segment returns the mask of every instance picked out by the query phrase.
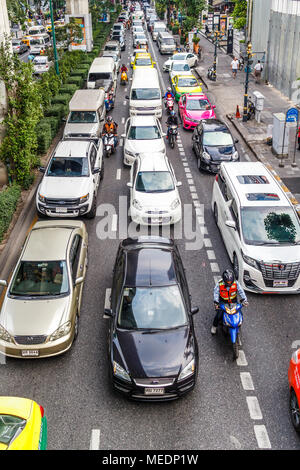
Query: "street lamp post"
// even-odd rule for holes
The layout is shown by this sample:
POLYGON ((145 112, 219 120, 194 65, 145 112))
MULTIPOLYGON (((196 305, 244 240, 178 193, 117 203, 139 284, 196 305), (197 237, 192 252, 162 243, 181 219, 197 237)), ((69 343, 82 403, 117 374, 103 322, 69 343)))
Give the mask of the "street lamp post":
POLYGON ((56 74, 59 75, 59 70, 58 57, 56 44, 55 33, 54 22, 53 11, 52 0, 49 0, 50 12, 51 19, 52 37, 53 41, 54 57, 55 66, 56 74))
POLYGON ((249 42, 247 46, 247 52, 246 71, 245 88, 244 97, 244 101, 243 118, 243 122, 247 122, 248 108, 248 95, 249 79, 250 69, 250 65, 252 62, 251 57, 252 59, 252 44, 249 42))

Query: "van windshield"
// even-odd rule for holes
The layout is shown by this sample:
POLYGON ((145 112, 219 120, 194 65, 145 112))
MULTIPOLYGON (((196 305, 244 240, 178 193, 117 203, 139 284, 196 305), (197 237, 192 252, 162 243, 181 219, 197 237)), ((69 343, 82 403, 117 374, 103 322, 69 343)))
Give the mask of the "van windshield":
POLYGON ((98 80, 112 80, 112 74, 108 72, 98 73, 93 72, 95 73, 89 73, 89 82, 95 82, 98 80))
POLYGON ((175 45, 175 43, 173 39, 174 38, 164 38, 166 39, 162 39, 163 44, 168 45, 175 45))
POLYGON ((48 167, 47 176, 62 177, 82 177, 89 176, 88 158, 84 157, 73 157, 53 157, 48 167))
POLYGON ((69 118, 68 122, 71 123, 97 123, 97 114, 96 112, 88 111, 81 112, 77 111, 72 111, 69 118))
POLYGON ((31 39, 30 41, 30 45, 41 45, 43 44, 43 40, 41 39, 31 39))
POLYGON ((134 89, 132 90, 131 99, 134 100, 159 100, 161 96, 160 95, 160 91, 159 89, 151 88, 137 88, 139 89, 134 89))

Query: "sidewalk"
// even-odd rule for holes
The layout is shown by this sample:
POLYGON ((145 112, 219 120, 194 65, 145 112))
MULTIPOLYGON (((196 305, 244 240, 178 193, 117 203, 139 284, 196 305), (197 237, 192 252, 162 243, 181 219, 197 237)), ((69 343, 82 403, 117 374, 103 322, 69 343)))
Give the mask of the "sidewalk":
MULTIPOLYGON (((284 159, 284 168, 279 167, 280 159, 275 156, 272 152, 272 147, 266 144, 268 126, 273 124, 273 113, 284 112, 292 106, 292 102, 280 94, 280 92, 271 86, 263 83, 256 84, 253 76, 250 74, 248 96, 252 96, 253 91, 258 90, 265 96, 264 109, 261 114, 261 121, 259 124, 253 119, 244 123, 241 118, 237 119, 235 116, 238 105, 241 116, 243 112, 243 107, 245 79, 245 74, 244 70, 238 72, 236 79, 233 79, 230 65, 232 60, 231 56, 218 49, 217 70, 217 82, 212 82, 206 77, 207 69, 213 64, 214 58, 214 46, 203 34, 200 42, 202 49, 202 58, 199 67, 195 68, 197 73, 208 90, 214 97, 220 114, 222 118, 227 117, 232 123, 236 129, 243 138, 258 160, 272 167, 273 172, 276 172, 279 177, 284 180, 285 186, 289 185, 296 198, 291 197, 293 203, 298 205, 297 198, 300 200, 300 151, 296 150, 296 167, 292 167, 293 151, 291 151, 288 159, 284 159)), ((291 192, 286 188, 287 192, 291 192)))

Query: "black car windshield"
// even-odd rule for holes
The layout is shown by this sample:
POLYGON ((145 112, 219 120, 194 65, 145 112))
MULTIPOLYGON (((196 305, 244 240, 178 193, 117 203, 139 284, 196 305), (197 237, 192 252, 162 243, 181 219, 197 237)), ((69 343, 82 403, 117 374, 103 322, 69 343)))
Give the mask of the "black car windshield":
POLYGON ((25 261, 22 260, 12 282, 9 293, 11 295, 30 297, 55 296, 68 293, 69 289, 69 283, 68 279, 67 266, 65 261, 44 261, 39 262, 25 261))
POLYGON ((282 244, 300 244, 300 227, 299 222, 292 208, 288 207, 269 207, 261 206, 259 207, 245 207, 241 209, 241 219, 243 236, 246 244, 253 245, 264 245, 273 244, 277 245, 282 244))
POLYGON ((0 443, 4 444, 5 446, 9 446, 12 441, 16 436, 18 434, 23 430, 26 424, 26 420, 19 417, 6 414, 0 414, 0 443))
POLYGON ((131 126, 129 131, 128 138, 130 140, 150 140, 162 138, 161 137, 159 130, 157 126, 131 126))
POLYGON ((80 111, 72 111, 70 114, 68 121, 70 123, 97 123, 97 114, 96 112, 88 111, 78 112, 80 111))
POLYGON ((187 318, 185 308, 182 299, 180 291, 177 285, 162 287, 152 287, 124 288, 122 300, 118 317, 118 327, 126 329, 160 329, 164 330, 183 326, 187 324, 187 318))
POLYGON ((79 157, 53 157, 49 165, 47 172, 47 176, 64 177, 84 177, 89 176, 88 158, 84 157, 85 158, 79 157))
POLYGON ((203 145, 208 146, 232 146, 233 142, 231 134, 227 132, 220 132, 216 131, 218 132, 204 132, 203 139, 203 145))
POLYGON ((132 91, 131 98, 133 100, 159 100, 161 96, 160 95, 160 90, 156 88, 141 88, 137 89, 133 89, 132 91))
POLYGON ((203 111, 207 109, 210 109, 211 107, 207 99, 189 99, 187 100, 186 109, 189 110, 196 110, 203 111))
POLYGON ((194 78, 179 78, 178 82, 178 86, 181 87, 194 87, 198 86, 198 83, 196 79, 194 78))
POLYGON ((111 80, 112 78, 112 74, 108 72, 103 72, 105 73, 90 73, 88 79, 89 82, 95 82, 98 80, 111 80))
POLYGON ((174 190, 174 184, 171 175, 168 171, 147 171, 145 172, 139 172, 136 179, 136 191, 144 192, 148 193, 165 192, 174 190))

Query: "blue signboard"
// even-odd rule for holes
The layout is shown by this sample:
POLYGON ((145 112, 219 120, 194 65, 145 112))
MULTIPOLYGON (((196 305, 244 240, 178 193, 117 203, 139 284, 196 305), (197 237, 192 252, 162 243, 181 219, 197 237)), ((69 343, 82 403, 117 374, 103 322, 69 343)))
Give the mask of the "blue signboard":
POLYGON ((286 116, 286 122, 298 122, 299 112, 297 108, 291 108, 287 111, 286 116))

